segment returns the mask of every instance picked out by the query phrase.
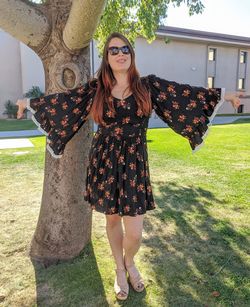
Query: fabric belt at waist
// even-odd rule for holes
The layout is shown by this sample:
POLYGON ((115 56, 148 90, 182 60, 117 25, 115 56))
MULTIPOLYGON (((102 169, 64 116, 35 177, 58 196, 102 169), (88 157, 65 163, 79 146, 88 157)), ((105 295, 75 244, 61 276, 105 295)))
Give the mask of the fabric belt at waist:
POLYGON ((98 125, 97 133, 99 134, 106 135, 104 136, 109 135, 117 138, 118 139, 130 138, 135 137, 144 136, 146 135, 147 127, 143 127, 145 126, 137 122, 137 124, 119 124, 108 126, 104 126, 98 125))

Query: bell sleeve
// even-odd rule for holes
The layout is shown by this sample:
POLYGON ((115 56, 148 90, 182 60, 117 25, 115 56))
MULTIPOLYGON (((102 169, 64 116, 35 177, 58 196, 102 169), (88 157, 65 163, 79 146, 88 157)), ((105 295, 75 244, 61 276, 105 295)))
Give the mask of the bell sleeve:
POLYGON ((69 141, 79 130, 86 120, 90 112, 97 85, 97 80, 93 79, 84 84, 79 86, 74 89, 68 90, 64 92, 56 93, 36 98, 28 99, 27 109, 31 111, 33 120, 41 131, 47 136, 47 144, 46 146, 51 155, 55 158, 60 158, 64 151, 65 146, 69 141))
POLYGON ((175 132, 184 137, 188 140, 193 153, 197 151, 203 144, 204 139, 208 133, 208 128, 222 103, 224 102, 225 88, 211 88, 207 89, 202 87, 194 87, 187 84, 180 84, 176 82, 163 79, 153 75, 146 76, 151 96, 152 106, 158 116, 172 128, 175 132))

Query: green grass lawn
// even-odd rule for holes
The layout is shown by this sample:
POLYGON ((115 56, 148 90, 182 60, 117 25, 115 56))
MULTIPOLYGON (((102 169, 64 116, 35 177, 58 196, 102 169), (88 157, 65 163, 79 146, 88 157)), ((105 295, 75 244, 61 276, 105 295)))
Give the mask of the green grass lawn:
POLYGON ((249 193, 250 181, 250 123, 238 123, 240 124, 212 126, 206 141, 206 145, 193 155, 186 140, 169 129, 148 129, 148 145, 150 172, 157 208, 147 213, 145 217, 142 246, 135 260, 146 282, 146 291, 136 294, 131 288, 128 300, 123 303, 117 303, 113 292, 114 272, 114 264, 105 231, 105 217, 97 212, 93 211, 93 221, 92 240, 81 254, 72 262, 51 267, 45 270, 38 267, 34 268, 27 255, 27 251, 37 222, 42 191, 45 137, 29 138, 36 147, 0 151, 1 175, 0 187, 1 191, 0 242, 0 270, 0 306, 7 306, 118 306, 143 306, 166 307, 185 306, 189 307, 200 306, 250 306, 250 278, 249 209, 250 197, 249 193))
POLYGON ((37 129, 37 127, 31 119, 18 120, 14 119, 0 119, 0 131, 13 131, 26 130, 30 130, 37 129))

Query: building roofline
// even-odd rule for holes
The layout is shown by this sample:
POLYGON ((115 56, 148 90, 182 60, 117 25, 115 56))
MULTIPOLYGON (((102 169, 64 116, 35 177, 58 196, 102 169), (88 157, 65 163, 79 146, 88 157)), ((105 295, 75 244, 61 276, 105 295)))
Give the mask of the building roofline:
POLYGON ((180 40, 190 40, 198 42, 205 42, 221 44, 226 45, 231 45, 243 47, 250 47, 250 37, 246 37, 219 33, 210 32, 188 29, 175 27, 165 26, 161 26, 157 29, 156 33, 157 37, 165 37, 174 38, 180 40))

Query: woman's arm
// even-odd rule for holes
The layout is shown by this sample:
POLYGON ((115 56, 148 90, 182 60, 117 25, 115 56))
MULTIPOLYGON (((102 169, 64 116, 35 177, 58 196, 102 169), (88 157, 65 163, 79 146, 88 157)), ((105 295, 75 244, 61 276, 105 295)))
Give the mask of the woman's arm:
POLYGON ((32 119, 38 127, 47 137, 47 147, 53 157, 58 158, 62 155, 65 147, 68 142, 81 127, 87 119, 90 112, 93 100, 97 87, 97 80, 93 79, 82 85, 74 89, 59 93, 55 93, 37 98, 25 99, 18 100, 16 104, 19 106, 18 114, 18 118, 21 118, 25 108, 28 108, 32 113, 32 119))
POLYGON ((154 75, 149 75, 143 79, 145 83, 149 88, 151 95, 152 105, 155 112, 165 123, 177 133, 188 139, 193 152, 200 148, 207 134, 209 125, 211 125, 212 120, 225 100, 229 100, 235 108, 239 106, 239 95, 231 93, 225 93, 225 89, 221 88, 211 88, 207 89, 203 87, 192 86, 188 84, 183 84, 161 78, 154 75))

